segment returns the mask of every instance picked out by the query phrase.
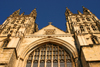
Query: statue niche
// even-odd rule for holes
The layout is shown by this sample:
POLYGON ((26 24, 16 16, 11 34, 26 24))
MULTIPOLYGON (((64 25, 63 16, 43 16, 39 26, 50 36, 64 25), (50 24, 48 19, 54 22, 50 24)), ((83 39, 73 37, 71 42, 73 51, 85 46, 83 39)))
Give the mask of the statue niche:
POLYGON ((8 34, 6 39, 3 40, 3 44, 2 47, 7 47, 8 43, 9 43, 11 34, 8 34))
POLYGON ((92 35, 91 37, 93 44, 99 44, 99 42, 96 36, 92 35))

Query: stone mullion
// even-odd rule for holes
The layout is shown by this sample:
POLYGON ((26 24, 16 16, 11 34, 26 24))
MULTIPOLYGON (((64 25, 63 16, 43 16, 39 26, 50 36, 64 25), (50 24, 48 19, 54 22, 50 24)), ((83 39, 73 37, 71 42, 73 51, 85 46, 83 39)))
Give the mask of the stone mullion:
POLYGON ((67 52, 66 54, 67 58, 66 59, 66 67, 67 67, 68 56, 69 56, 67 52))
POLYGON ((65 67, 67 67, 66 56, 66 52, 64 50, 64 55, 65 67))
POLYGON ((34 50, 33 55, 33 57, 31 65, 31 67, 33 67, 34 58, 35 52, 34 50))
POLYGON ((38 63, 38 67, 40 67, 40 63, 41 55, 41 49, 40 47, 40 51, 38 63))
POLYGON ((59 54, 59 45, 58 47, 58 67, 60 67, 60 63, 59 54))
POLYGON ((75 64, 71 56, 72 67, 75 67, 75 64))
POLYGON ((46 67, 47 57, 47 48, 46 46, 45 55, 45 67, 46 67))
POLYGON ((51 67, 53 67, 53 44, 52 46, 52 56, 51 63, 51 67))

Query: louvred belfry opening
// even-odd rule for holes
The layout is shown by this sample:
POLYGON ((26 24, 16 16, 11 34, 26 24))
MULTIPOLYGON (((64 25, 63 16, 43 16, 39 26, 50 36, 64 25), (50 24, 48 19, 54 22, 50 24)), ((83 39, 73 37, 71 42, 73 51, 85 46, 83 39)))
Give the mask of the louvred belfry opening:
POLYGON ((72 58, 66 50, 65 50, 61 47, 57 45, 50 43, 46 43, 48 44, 45 44, 42 46, 36 49, 28 56, 27 63, 26 67, 73 67, 73 62, 72 64, 73 59, 72 58))

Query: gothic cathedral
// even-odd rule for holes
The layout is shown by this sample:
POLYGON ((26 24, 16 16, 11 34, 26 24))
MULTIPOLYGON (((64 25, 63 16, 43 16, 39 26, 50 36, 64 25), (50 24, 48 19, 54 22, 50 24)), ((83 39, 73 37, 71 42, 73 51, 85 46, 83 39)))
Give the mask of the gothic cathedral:
POLYGON ((47 26, 42 28, 43 29, 38 30, 38 26, 35 22, 37 14, 36 9, 35 9, 28 15, 24 15, 24 13, 23 12, 20 16, 19 13, 20 13, 20 9, 11 14, 4 22, 1 26, 0 24, 0 67, 100 67, 100 20, 88 9, 84 7, 83 8, 83 14, 79 11, 78 10, 78 14, 73 14, 67 7, 65 12, 66 22, 66 32, 52 25, 51 22, 47 26))

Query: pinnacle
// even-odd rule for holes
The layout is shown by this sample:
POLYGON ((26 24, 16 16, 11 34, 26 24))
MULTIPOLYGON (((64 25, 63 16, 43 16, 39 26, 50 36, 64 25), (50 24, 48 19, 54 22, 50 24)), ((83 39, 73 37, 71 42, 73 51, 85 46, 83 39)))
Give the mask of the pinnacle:
POLYGON ((83 14, 78 10, 77 10, 78 14, 83 14))
POLYGON ((36 10, 36 9, 37 8, 33 9, 36 10))
POLYGON ((83 5, 82 8, 85 8, 83 5))
POLYGON ((69 7, 66 7, 66 11, 68 8, 69 7))

